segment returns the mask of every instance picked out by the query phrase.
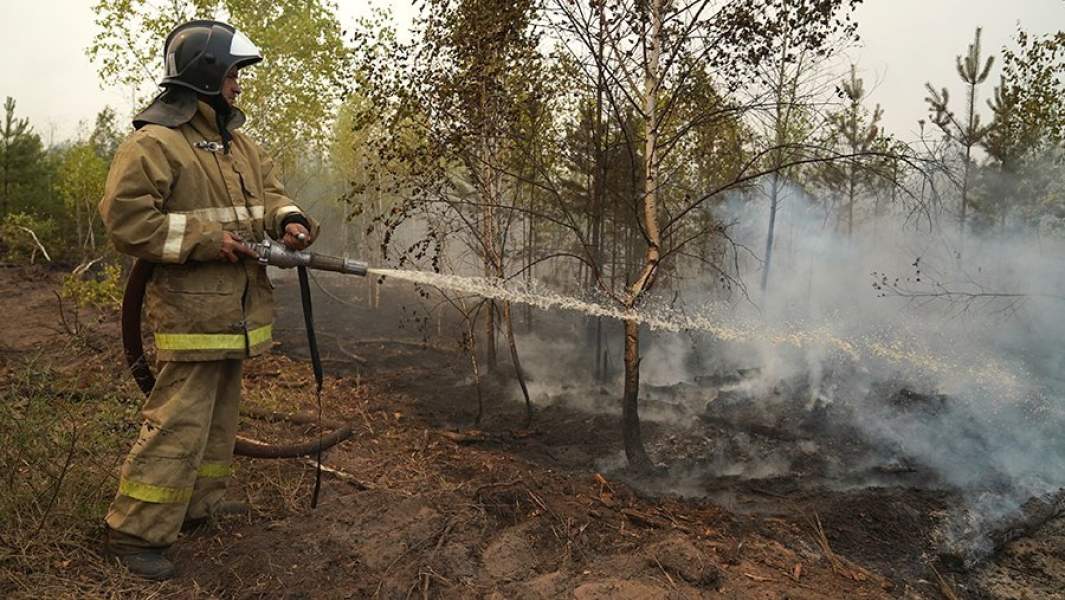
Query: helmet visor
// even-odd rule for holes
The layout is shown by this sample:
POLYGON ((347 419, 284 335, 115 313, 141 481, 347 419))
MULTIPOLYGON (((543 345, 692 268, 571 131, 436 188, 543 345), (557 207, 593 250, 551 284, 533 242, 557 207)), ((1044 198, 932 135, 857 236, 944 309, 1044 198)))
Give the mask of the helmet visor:
POLYGON ((234 31, 229 50, 230 55, 234 57, 252 57, 261 58, 261 54, 259 49, 249 38, 239 31, 234 31))

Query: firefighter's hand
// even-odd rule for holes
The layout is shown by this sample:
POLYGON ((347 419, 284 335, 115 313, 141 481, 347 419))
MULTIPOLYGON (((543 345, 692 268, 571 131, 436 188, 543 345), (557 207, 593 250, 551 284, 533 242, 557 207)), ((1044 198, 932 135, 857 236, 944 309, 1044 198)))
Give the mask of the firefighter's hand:
POLYGON ((237 234, 227 231, 223 231, 223 238, 219 256, 219 260, 226 260, 232 263, 236 263, 243 257, 256 258, 256 254, 249 248, 245 244, 242 238, 237 234))
POLYGON ((299 223, 290 223, 286 225, 284 234, 282 239, 282 243, 292 250, 302 250, 313 244, 313 238, 307 228, 299 223))

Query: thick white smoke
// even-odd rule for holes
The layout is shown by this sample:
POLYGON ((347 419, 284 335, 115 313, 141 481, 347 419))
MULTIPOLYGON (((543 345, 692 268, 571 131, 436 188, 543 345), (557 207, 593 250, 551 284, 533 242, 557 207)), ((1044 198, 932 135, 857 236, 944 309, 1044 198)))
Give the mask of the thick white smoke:
MULTIPOLYGON (((891 214, 857 223, 853 235, 840 234, 820 209, 794 188, 785 195, 777 222, 776 246, 766 296, 756 295, 761 307, 739 306, 739 310, 764 319, 772 328, 793 326, 822 331, 853 344, 859 355, 847 356, 826 344, 795 346, 757 342, 724 350, 737 365, 754 361, 765 367, 762 376, 775 381, 808 374, 821 398, 851 406, 857 428, 873 443, 896 449, 906 458, 932 471, 947 485, 961 491, 968 504, 955 515, 954 526, 945 530, 945 546, 964 544, 972 557, 987 549, 986 529, 1019 509, 1029 498, 1048 498, 1065 486, 1065 378, 1061 375, 1065 360, 1065 241, 1056 237, 1031 236, 993 237, 970 234, 960 241, 954 224, 945 225, 946 232, 919 230, 901 215, 891 214), (944 395, 917 409, 892 404, 887 393, 892 387, 944 395)), ((751 247, 764 247, 768 216, 764 202, 736 202, 724 208, 721 217, 743 224, 736 238, 751 247)), ((758 282, 760 265, 752 265, 747 280, 758 282)))

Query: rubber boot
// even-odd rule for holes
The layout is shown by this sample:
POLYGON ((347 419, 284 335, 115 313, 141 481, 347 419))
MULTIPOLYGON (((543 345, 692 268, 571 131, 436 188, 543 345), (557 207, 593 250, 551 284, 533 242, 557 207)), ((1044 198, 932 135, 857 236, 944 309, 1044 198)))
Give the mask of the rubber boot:
POLYGON ((126 553, 115 553, 114 555, 121 564, 132 574, 151 581, 162 581, 170 579, 175 575, 175 568, 172 562, 162 555, 162 551, 148 549, 126 553))
POLYGON ((105 555, 115 558, 134 575, 153 581, 160 581, 172 578, 175 573, 175 568, 172 562, 163 555, 164 547, 143 546, 143 541, 108 528, 105 532, 104 545, 104 551, 105 555))

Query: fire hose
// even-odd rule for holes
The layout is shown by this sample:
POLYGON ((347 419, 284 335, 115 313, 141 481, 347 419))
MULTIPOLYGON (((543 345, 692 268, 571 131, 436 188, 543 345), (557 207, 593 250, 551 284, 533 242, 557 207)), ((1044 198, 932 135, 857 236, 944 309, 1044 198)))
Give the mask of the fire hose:
MULTIPOLYGON (((300 284, 301 297, 310 353, 315 376, 319 427, 321 432, 321 394, 323 375, 315 334, 307 268, 363 276, 367 275, 367 265, 350 259, 333 257, 305 251, 296 251, 267 238, 260 242, 246 245, 255 255, 260 264, 286 268, 297 268, 300 284)), ((147 284, 154 269, 154 263, 138 259, 133 266, 125 290, 122 305, 122 337, 126 361, 139 388, 147 396, 154 389, 155 379, 144 353, 141 320, 143 302, 147 284)), ((319 439, 300 443, 286 445, 264 444, 237 435, 234 454, 255 458, 292 458, 316 454, 318 466, 312 504, 316 506, 320 482, 321 452, 349 438, 353 432, 347 426, 338 426, 328 435, 319 435, 319 439)))

